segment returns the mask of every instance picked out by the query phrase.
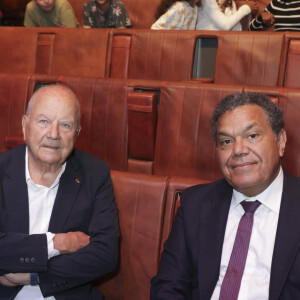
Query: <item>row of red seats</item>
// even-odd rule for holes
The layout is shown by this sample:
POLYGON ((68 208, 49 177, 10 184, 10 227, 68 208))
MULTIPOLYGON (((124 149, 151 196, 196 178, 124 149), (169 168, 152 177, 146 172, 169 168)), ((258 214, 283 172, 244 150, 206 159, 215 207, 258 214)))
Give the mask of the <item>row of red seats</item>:
POLYGON ((98 279, 95 283, 108 300, 149 299, 150 279, 156 273, 163 244, 170 232, 178 203, 178 197, 183 189, 192 185, 211 181, 221 176, 215 152, 215 144, 210 133, 210 120, 212 112, 219 100, 229 94, 236 92, 264 92, 284 110, 288 141, 283 165, 292 174, 300 176, 299 146, 300 142, 300 123, 298 114, 300 103, 300 89, 268 87, 170 82, 122 79, 109 79, 46 75, 10 74, 0 74, 0 151, 4 151, 8 148, 23 142, 20 135, 21 127, 21 119, 29 99, 38 85, 61 82, 72 88, 78 96, 82 112, 82 130, 76 146, 105 160, 110 164, 115 196, 119 212, 119 220, 121 233, 120 248, 120 262, 118 268, 112 273, 98 279))
MULTIPOLYGON (((0 73, 33 73, 53 75, 67 75, 85 77, 118 78, 156 80, 209 82, 219 84, 227 84, 273 86, 300 87, 297 77, 300 61, 300 33, 248 32, 187 31, 155 31, 145 30, 91 29, 25 28, 2 27, 0 33, 0 73), (199 54, 198 39, 217 40, 216 57, 208 67, 215 64, 211 78, 193 78, 193 69, 196 58, 199 54)), ((203 63, 208 58, 204 57, 199 63, 203 63)))
POLYGON ((4 151, 8 148, 21 143, 15 135, 21 133, 21 117, 25 110, 27 103, 37 84, 42 84, 62 82, 72 88, 78 96, 81 105, 82 115, 82 130, 77 141, 76 147, 95 155, 108 162, 113 170, 136 172, 159 175, 192 177, 210 180, 214 180, 221 177, 215 152, 215 144, 210 132, 210 121, 212 112, 219 101, 227 95, 236 92, 262 92, 275 99, 284 111, 288 138, 284 167, 293 175, 300 176, 300 162, 298 152, 300 141, 300 123, 298 115, 300 103, 300 89, 233 85, 203 84, 137 80, 88 78, 65 76, 0 74, 0 123, 0 151, 4 151))
POLYGON ((112 171, 111 173, 114 189, 115 197, 119 213, 119 221, 121 234, 120 251, 120 263, 117 269, 113 273, 101 278, 95 283, 102 292, 106 300, 116 300, 149 299, 150 291, 150 280, 157 272, 160 255, 162 250, 163 244, 170 232, 176 210, 176 206, 178 199, 178 195, 184 189, 192 185, 203 183, 207 183, 207 181, 199 179, 192 179, 180 177, 175 177, 144 175, 126 172, 112 171))

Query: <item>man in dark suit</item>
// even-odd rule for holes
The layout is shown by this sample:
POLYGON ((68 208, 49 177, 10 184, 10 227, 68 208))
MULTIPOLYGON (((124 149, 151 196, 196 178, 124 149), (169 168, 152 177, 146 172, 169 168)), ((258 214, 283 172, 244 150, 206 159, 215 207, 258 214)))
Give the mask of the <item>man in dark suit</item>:
POLYGON ((80 130, 80 109, 78 101, 73 92, 63 85, 51 85, 39 89, 32 97, 22 121, 23 132, 26 144, 0 155, 0 299, 62 299, 67 300, 102 299, 101 293, 90 283, 98 277, 113 270, 117 262, 119 233, 117 215, 109 169, 104 162, 73 147, 80 130))
POLYGON ((299 253, 300 231, 300 180, 283 171, 281 165, 286 143, 286 133, 284 129, 283 114, 278 106, 263 95, 257 94, 234 94, 227 97, 220 102, 214 112, 212 122, 212 130, 216 143, 216 147, 220 166, 225 178, 210 184, 194 186, 183 192, 179 209, 170 235, 165 244, 157 276, 152 279, 151 300, 166 299, 203 299, 241 299, 246 300, 281 299, 288 300, 300 299, 300 257, 299 253), (250 206, 255 207, 251 212, 246 208, 250 206))

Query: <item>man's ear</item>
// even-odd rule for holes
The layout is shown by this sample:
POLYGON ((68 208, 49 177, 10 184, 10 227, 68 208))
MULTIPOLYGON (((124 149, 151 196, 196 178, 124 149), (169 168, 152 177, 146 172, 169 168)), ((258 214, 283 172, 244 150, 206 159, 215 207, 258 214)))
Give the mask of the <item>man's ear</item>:
POLYGON ((279 133, 277 137, 277 141, 279 153, 279 156, 282 157, 284 156, 285 147, 286 147, 287 138, 285 129, 282 129, 279 133))
POLYGON ((78 127, 80 128, 77 128, 76 132, 75 137, 79 137, 78 136, 81 130, 81 126, 78 127))
POLYGON ((26 126, 28 121, 28 117, 27 115, 23 115, 22 120, 22 131, 24 140, 26 140, 26 133, 25 135, 26 131, 26 126))

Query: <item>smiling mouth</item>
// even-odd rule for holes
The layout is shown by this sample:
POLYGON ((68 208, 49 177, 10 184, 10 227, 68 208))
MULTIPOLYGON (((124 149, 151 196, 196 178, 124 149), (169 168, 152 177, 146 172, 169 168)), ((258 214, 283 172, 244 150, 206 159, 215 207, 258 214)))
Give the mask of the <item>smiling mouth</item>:
POLYGON ((257 163, 255 162, 243 162, 245 163, 236 164, 232 166, 232 169, 240 169, 248 167, 253 165, 257 163))

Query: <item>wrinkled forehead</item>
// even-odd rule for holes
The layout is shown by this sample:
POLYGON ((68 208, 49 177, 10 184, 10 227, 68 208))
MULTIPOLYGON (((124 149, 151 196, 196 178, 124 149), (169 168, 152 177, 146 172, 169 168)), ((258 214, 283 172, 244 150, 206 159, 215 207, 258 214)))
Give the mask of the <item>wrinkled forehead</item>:
POLYGON ((62 87, 49 86, 41 89, 36 92, 30 101, 28 108, 27 114, 43 113, 43 114, 55 112, 62 114, 76 117, 80 114, 80 110, 78 102, 74 94, 68 90, 62 87))

